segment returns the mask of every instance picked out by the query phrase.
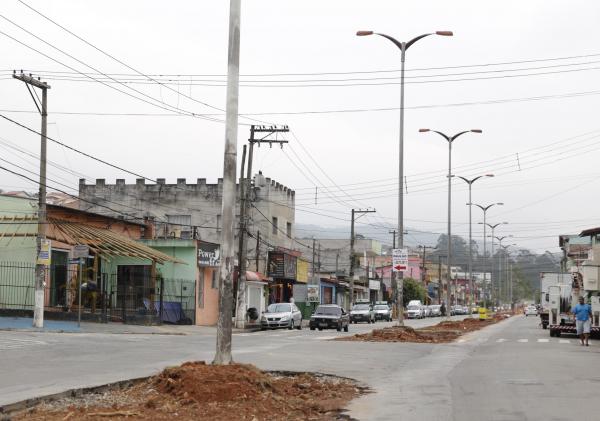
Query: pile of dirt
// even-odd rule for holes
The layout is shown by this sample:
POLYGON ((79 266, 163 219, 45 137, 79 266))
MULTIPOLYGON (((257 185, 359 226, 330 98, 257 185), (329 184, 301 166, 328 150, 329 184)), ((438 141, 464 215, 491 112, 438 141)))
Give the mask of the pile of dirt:
POLYGON ((173 419, 190 420, 204 419, 217 421, 234 420, 258 421, 263 420, 333 420, 341 418, 341 411, 349 401, 365 391, 348 379, 305 373, 268 374, 250 365, 234 364, 222 366, 207 365, 203 362, 189 362, 177 367, 169 368, 157 375, 126 389, 94 394, 85 394, 76 398, 67 398, 39 405, 33 408, 15 415, 14 420, 126 420, 169 420, 173 419))
POLYGON ((393 326, 374 330, 368 333, 336 338, 333 340, 348 341, 385 342, 404 342, 427 343, 443 343, 452 342, 461 334, 454 331, 424 331, 421 329, 416 329, 406 326, 393 326))
POLYGON ((346 341, 387 342, 440 343, 447 343, 452 342, 464 334, 470 332, 478 330, 482 328, 506 319, 507 316, 503 314, 498 314, 485 320, 480 320, 476 318, 468 318, 458 321, 442 321, 435 325, 417 329, 406 326, 394 326, 381 329, 376 329, 368 333, 336 338, 333 340, 346 341))

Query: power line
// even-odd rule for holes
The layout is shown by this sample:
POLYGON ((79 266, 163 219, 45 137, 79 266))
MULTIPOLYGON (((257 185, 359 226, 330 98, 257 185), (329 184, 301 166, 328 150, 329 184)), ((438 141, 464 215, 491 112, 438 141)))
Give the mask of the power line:
MULTIPOLYGON (((136 71, 138 74, 113 74, 95 73, 113 81, 116 77, 121 82, 126 83, 149 84, 155 83, 167 87, 177 93, 180 93, 172 88, 168 85, 188 86, 195 85, 204 85, 196 82, 213 83, 224 83, 223 79, 195 79, 189 76, 185 77, 183 76, 175 78, 162 75, 152 77, 136 71)), ((405 76, 405 79, 427 79, 443 77, 463 76, 489 74, 549 69, 563 67, 582 66, 600 63, 599 59, 583 62, 558 64, 542 66, 503 69, 485 70, 466 72, 453 73, 433 74, 411 75, 405 76)), ((241 83, 256 83, 260 84, 269 83, 303 83, 326 82, 348 82, 381 81, 398 80, 400 76, 395 75, 393 76, 359 77, 336 79, 329 78, 321 79, 261 80, 241 80, 241 83)), ((79 81, 88 82, 89 78, 83 78, 76 73, 62 72, 58 75, 57 72, 49 72, 45 77, 52 80, 79 81)), ((587 68, 582 69, 570 69, 560 70, 552 73, 566 72, 582 70, 591 70, 595 68, 587 68)), ((221 109, 212 106, 210 107, 222 111, 221 109)))
MULTIPOLYGON (((182 113, 195 117, 211 121, 222 123, 224 121, 212 117, 206 116, 172 106, 140 91, 115 80, 115 83, 119 83, 125 87, 150 99, 150 101, 137 96, 111 85, 111 84, 100 80, 91 76, 87 76, 91 79, 121 93, 148 104, 168 111, 182 113)), ((1 34, 21 45, 63 66, 83 75, 85 74, 70 66, 21 41, 14 37, 0 30, 1 34)), ((98 72, 98 70, 44 40, 0 14, 0 17, 6 20, 25 32, 74 60, 98 72)))
MULTIPOLYGON (((440 70, 465 68, 480 67, 488 67, 506 65, 523 64, 541 62, 568 60, 596 57, 600 56, 600 53, 592 53, 590 54, 532 59, 497 62, 469 64, 461 65, 418 68, 406 69, 405 72, 440 70)), ((285 76, 306 76, 337 75, 360 74, 383 73, 393 73, 400 72, 400 69, 378 69, 374 70, 332 72, 334 71, 299 73, 254 73, 240 74, 241 77, 262 77, 285 76)), ((159 74, 152 74, 151 77, 183 77, 187 78, 192 77, 224 77, 227 75, 221 74, 170 74, 163 73, 159 74)), ((116 76, 127 76, 132 75, 127 73, 112 73, 116 76)), ((47 73, 69 73, 58 71, 44 71, 47 73)), ((34 9, 22 2, 25 5, 33 10, 34 9)))
MULTIPOLYGON (((31 10, 43 18, 92 48, 122 65, 140 75, 151 80, 160 85, 176 93, 204 106, 220 111, 225 112, 224 109, 214 106, 206 102, 197 99, 191 96, 174 89, 145 74, 119 59, 93 44, 39 11, 22 0, 17 0, 23 5, 31 10)), ((264 123, 264 121, 249 119, 264 123)), ((106 76, 103 72, 102 74, 106 76)))

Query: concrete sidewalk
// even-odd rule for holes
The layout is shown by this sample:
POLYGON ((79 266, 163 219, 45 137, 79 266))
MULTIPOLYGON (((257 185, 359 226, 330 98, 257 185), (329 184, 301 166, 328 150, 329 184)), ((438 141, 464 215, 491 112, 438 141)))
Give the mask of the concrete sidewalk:
MULTIPOLYGON (((208 326, 182 325, 153 325, 149 326, 118 323, 104 323, 82 322, 79 328, 76 322, 66 321, 44 320, 44 327, 40 329, 32 327, 33 318, 17 317, 0 317, 0 331, 52 332, 53 333, 88 333, 111 334, 151 334, 174 335, 186 335, 195 334, 216 335, 216 327, 208 326)), ((242 332, 242 330, 234 329, 234 333, 242 332)))

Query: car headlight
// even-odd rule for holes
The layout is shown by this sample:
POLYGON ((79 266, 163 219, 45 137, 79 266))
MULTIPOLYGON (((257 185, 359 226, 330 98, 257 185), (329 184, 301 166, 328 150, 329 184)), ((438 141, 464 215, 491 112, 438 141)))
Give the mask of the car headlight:
POLYGON ((261 316, 261 321, 267 321, 267 317, 264 315, 261 316))

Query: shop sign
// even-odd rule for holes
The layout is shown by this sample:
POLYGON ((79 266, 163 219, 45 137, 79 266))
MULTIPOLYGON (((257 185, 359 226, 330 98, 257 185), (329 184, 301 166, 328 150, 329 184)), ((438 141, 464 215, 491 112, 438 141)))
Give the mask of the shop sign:
POLYGON ((297 273, 297 260, 296 256, 293 256, 286 253, 278 252, 269 252, 269 260, 268 275, 275 278, 296 279, 297 273))
POLYGON ((220 264, 220 246, 217 244, 200 241, 198 243, 197 258, 197 262, 198 266, 203 267, 218 267, 220 264))
POLYGON ((309 267, 308 261, 306 261, 301 259, 297 259, 297 265, 296 278, 297 282, 307 283, 308 279, 308 265, 309 267))
POLYGON ((310 302, 315 302, 319 303, 320 301, 320 289, 319 285, 307 285, 307 301, 310 302))

